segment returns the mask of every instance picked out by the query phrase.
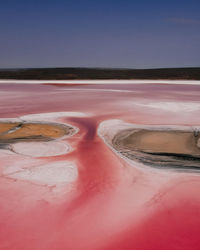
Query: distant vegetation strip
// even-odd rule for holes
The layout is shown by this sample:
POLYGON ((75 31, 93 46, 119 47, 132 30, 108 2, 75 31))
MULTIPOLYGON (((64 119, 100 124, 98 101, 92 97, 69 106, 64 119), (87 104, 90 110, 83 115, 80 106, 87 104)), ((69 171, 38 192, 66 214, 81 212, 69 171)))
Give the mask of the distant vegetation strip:
POLYGON ((179 79, 192 80, 200 80, 200 67, 193 68, 171 68, 149 69, 124 69, 90 68, 42 68, 20 69, 0 69, 0 79, 5 79, 28 80, 89 80, 87 79, 95 80, 100 79, 98 80, 109 79, 168 79, 175 80, 179 79))

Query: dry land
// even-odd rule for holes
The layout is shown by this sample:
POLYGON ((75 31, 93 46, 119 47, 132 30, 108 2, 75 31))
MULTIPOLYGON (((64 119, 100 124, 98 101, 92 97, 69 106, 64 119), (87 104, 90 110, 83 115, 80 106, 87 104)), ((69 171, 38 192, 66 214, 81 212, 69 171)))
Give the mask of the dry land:
POLYGON ((113 68, 115 69, 109 68, 45 68, 23 69, 0 69, 0 79, 5 79, 28 80, 85 80, 92 79, 90 80, 111 79, 153 79, 151 80, 160 79, 167 79, 174 80, 178 79, 193 80, 200 80, 200 67, 196 67, 192 68, 172 68, 150 69, 119 69, 113 68))
POLYGON ((58 124, 32 123, 23 123, 17 122, 15 123, 4 122, 0 123, 0 144, 8 143, 12 143, 20 141, 33 141, 31 140, 38 141, 46 141, 56 139, 61 137, 65 135, 69 135, 73 133, 74 132, 74 128, 70 127, 70 126, 58 124))
POLYGON ((119 152, 130 159, 149 165, 162 168, 164 167, 185 169, 188 168, 196 169, 200 168, 200 136, 199 132, 195 131, 163 130, 162 131, 158 130, 134 129, 130 129, 128 130, 121 131, 113 138, 112 143, 113 147, 119 152))

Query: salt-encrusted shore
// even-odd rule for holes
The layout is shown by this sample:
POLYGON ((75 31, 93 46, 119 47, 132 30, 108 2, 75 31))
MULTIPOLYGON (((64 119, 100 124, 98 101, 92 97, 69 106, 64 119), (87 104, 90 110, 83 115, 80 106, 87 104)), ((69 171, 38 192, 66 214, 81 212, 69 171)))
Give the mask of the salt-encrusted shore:
POLYGON ((9 79, 5 80, 0 80, 0 84, 7 84, 5 83, 12 84, 46 84, 50 83, 65 84, 155 84, 179 84, 200 85, 200 81, 198 80, 153 80, 136 80, 138 79, 130 80, 114 80, 116 79, 110 80, 111 79, 107 80, 18 80, 9 79))

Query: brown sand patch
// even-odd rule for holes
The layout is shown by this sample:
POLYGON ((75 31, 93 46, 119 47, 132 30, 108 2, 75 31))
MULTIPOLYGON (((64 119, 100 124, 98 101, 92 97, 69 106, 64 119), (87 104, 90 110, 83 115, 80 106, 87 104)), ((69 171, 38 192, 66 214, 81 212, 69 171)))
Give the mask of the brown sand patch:
POLYGON ((149 165, 156 166, 161 166, 176 167, 180 166, 185 168, 186 167, 200 167, 200 150, 199 145, 200 133, 192 131, 170 130, 164 130, 162 131, 158 130, 136 129, 131 130, 127 130, 121 131, 113 138, 112 143, 114 148, 125 156, 131 159, 142 162, 149 165))
MULTIPOLYGON (((129 136, 121 140, 119 144, 123 147, 133 150, 137 150, 145 152, 164 153, 188 154, 195 154, 200 155, 200 150, 197 145, 198 140, 200 136, 198 135, 195 136, 193 132, 177 131, 154 131, 144 130, 140 130, 130 134, 129 136)), ((116 142, 116 137, 115 140, 116 142)))
POLYGON ((20 124, 21 123, 0 123, 0 136, 3 132, 4 133, 12 129, 13 128, 14 128, 20 124))
POLYGON ((5 143, 14 142, 20 140, 47 140, 56 139, 61 137, 65 135, 68 135, 74 132, 74 128, 71 127, 66 125, 55 124, 33 123, 0 123, 0 143, 5 143))

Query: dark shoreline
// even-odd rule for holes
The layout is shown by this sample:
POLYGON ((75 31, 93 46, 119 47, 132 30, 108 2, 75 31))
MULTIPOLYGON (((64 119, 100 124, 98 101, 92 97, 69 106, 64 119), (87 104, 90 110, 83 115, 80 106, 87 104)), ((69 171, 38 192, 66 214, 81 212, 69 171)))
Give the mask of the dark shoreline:
POLYGON ((171 68, 149 69, 129 69, 95 68, 39 68, 17 69, 0 69, 0 79, 5 79, 28 80, 95 80, 118 79, 122 79, 126 80, 130 79, 134 80, 135 79, 145 79, 154 80, 158 79, 166 80, 164 79, 175 80, 200 80, 200 67, 193 67, 188 68, 171 68))

